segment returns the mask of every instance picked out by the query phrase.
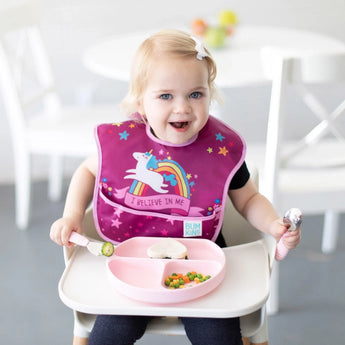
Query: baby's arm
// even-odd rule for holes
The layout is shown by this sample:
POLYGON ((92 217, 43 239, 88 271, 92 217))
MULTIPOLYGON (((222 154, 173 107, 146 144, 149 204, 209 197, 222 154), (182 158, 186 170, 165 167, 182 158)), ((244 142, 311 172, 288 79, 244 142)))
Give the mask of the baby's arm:
MULTIPOLYGON (((249 180, 242 188, 229 191, 229 195, 232 202, 239 213, 246 218, 248 222, 261 231, 271 235, 278 241, 287 231, 288 225, 284 224, 272 205, 267 198, 260 194, 252 181, 249 180)), ((296 247, 300 241, 300 228, 299 230, 287 233, 283 240, 284 244, 288 249, 292 249, 296 247)))
POLYGON ((81 224, 86 209, 92 199, 95 182, 95 176, 97 169, 97 156, 92 156, 84 161, 77 169, 72 177, 68 192, 67 194, 63 216, 52 224, 50 232, 50 236, 53 241, 60 245, 70 246, 69 239, 71 232, 74 231, 81 233, 81 224))

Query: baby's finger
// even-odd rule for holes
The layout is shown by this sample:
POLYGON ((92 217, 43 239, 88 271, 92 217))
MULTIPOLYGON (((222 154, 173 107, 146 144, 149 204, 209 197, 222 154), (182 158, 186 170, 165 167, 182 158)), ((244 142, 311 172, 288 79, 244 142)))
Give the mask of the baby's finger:
POLYGON ((50 236, 51 240, 58 244, 59 245, 63 245, 61 240, 60 233, 60 227, 58 223, 56 221, 51 227, 50 236))
POLYGON ((296 247, 300 241, 301 239, 301 232, 299 231, 294 231, 292 232, 288 232, 283 238, 284 244, 288 249, 292 249, 296 247))
POLYGON ((66 246, 71 246, 71 243, 69 241, 70 236, 73 229, 70 226, 66 225, 65 225, 62 230, 61 233, 61 240, 63 245, 66 246))

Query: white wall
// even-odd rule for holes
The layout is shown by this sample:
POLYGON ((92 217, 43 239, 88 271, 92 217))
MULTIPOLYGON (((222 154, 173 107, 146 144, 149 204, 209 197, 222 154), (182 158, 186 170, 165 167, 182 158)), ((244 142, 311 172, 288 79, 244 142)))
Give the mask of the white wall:
MULTIPOLYGON (((84 102, 90 100, 88 96, 92 94, 92 101, 98 102, 105 101, 118 102, 126 92, 126 85, 94 75, 83 67, 80 60, 81 55, 86 47, 109 35, 138 30, 188 24, 193 17, 215 17, 221 9, 230 8, 237 11, 241 24, 273 25, 312 30, 333 36, 345 42, 345 0, 339 0, 239 0, 227 1, 223 0, 203 1, 190 0, 158 1, 150 0, 140 1, 128 0, 124 1, 114 0, 42 0, 43 12, 42 26, 62 96, 65 102, 84 102)), ((244 134, 247 141, 263 140, 265 120, 267 113, 269 90, 263 87, 225 91, 226 100, 225 107, 233 114, 232 125, 244 134)), ((7 163, 0 166, 0 183, 12 182, 13 178, 12 153, 7 121, 0 98, 0 160, 7 163)), ((45 159, 38 159, 33 162, 34 173, 37 178, 45 175, 45 159)), ((0 8, 6 6, 20 0, 0 0, 0 8)), ((72 166, 70 170, 74 169, 76 162, 67 162, 72 166)))

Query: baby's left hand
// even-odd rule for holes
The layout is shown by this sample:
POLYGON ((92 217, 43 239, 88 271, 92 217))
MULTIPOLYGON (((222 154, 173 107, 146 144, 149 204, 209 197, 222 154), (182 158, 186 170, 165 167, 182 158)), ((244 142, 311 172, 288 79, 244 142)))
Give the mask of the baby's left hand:
POLYGON ((290 249, 294 249, 299 243, 301 239, 301 225, 297 230, 293 231, 288 231, 289 225, 284 223, 282 219, 280 218, 279 218, 272 222, 269 231, 269 233, 278 241, 282 238, 283 243, 286 248, 290 250, 290 249))

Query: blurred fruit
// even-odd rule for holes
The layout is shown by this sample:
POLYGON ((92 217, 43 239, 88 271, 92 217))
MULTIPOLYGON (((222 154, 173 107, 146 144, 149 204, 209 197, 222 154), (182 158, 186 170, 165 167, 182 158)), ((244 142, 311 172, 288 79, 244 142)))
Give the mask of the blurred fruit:
POLYGON ((234 26, 230 25, 232 26, 228 26, 224 29, 226 30, 226 34, 229 36, 233 35, 235 31, 235 26, 234 26))
POLYGON ((201 18, 197 18, 193 20, 192 19, 191 25, 191 29, 194 34, 199 36, 203 36, 205 33, 208 26, 206 22, 202 19, 201 18))
POLYGON ((222 27, 208 27, 205 34, 205 39, 206 45, 212 48, 220 48, 224 46, 226 35, 226 30, 222 27))
POLYGON ((237 18, 236 14, 232 11, 228 10, 224 10, 219 13, 219 18, 218 18, 220 26, 232 26, 237 24, 237 18))

